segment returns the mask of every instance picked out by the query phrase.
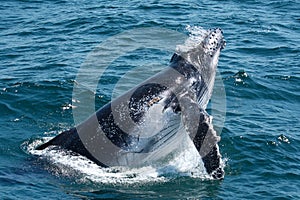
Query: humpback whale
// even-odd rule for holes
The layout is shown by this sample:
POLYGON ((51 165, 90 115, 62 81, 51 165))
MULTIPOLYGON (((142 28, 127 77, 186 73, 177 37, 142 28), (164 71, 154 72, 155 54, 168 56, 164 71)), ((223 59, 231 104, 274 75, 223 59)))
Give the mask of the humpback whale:
POLYGON ((126 166, 137 167, 159 162, 176 151, 181 142, 187 138, 192 141, 202 160, 207 173, 216 179, 222 179, 224 175, 218 144, 220 139, 213 127, 211 117, 206 111, 207 104, 211 98, 220 51, 225 47, 222 29, 217 28, 204 31, 202 40, 192 48, 175 52, 171 58, 169 66, 157 74, 151 77, 112 101, 106 104, 87 119, 77 126, 61 133, 49 141, 37 147, 39 151, 49 147, 54 148, 62 148, 84 156, 102 167, 118 166, 126 166))

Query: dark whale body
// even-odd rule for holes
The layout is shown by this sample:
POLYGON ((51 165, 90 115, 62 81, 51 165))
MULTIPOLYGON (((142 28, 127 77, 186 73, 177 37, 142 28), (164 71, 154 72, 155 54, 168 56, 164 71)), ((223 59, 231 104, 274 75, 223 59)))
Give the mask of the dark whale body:
POLYGON ((225 45, 222 34, 220 29, 208 31, 202 43, 195 50, 180 55, 175 53, 171 59, 169 67, 101 108, 93 115, 78 126, 60 134, 48 142, 38 147, 37 150, 41 150, 50 146, 54 146, 72 151, 81 154, 99 165, 104 167, 124 165, 133 166, 140 166, 150 161, 153 162, 176 149, 176 145, 180 145, 180 140, 187 135, 193 142, 201 157, 207 173, 216 179, 221 179, 224 175, 218 145, 219 138, 213 129, 210 116, 204 111, 211 96, 217 62, 220 51, 225 45), (192 55, 196 54, 198 58, 197 62, 194 62, 192 55))

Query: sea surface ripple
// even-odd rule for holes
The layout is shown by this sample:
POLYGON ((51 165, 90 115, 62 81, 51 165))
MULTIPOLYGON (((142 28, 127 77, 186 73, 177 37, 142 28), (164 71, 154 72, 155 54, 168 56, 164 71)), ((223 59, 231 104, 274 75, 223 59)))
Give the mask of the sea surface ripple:
MULTIPOLYGON (((300 3, 295 0, 268 1, 264 0, 196 1, 139 1, 53 0, 49 1, 33 0, 12 0, 1 2, 0 7, 0 140, 0 199, 150 199, 154 198, 169 199, 280 199, 300 199, 300 194, 300 3), (184 33, 187 25, 208 28, 221 27, 228 45, 221 54, 219 62, 219 70, 226 89, 226 119, 221 135, 220 150, 227 160, 225 170, 225 179, 221 181, 204 180, 187 176, 179 176, 163 181, 130 184, 110 183, 100 183, 91 179, 85 180, 84 174, 79 175, 75 170, 67 169, 36 157, 28 153, 28 145, 38 138, 54 135, 73 126, 72 106, 72 91, 77 72, 87 56, 95 47, 108 38, 131 29, 148 27, 165 28, 184 33)), ((156 65, 167 66, 172 53, 151 49, 141 49, 118 59, 111 65, 116 66, 126 62, 128 66, 146 66, 144 74, 155 70, 156 65)), ((103 88, 97 90, 97 107, 103 105, 110 100, 115 78, 122 75, 117 73, 103 80, 103 88)), ((131 78, 143 79, 136 74, 131 78)))

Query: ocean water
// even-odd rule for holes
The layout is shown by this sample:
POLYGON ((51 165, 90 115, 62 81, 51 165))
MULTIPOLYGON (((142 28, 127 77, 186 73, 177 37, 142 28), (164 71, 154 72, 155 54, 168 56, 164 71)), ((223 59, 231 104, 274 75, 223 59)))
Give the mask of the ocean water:
MULTIPOLYGON (((49 1, 29 0, 1 1, 0 8, 0 145, 0 199, 7 199, 202 199, 300 199, 300 73, 300 2, 295 0, 269 1, 171 1, 124 1, 53 0, 49 1), (66 129, 74 126, 72 94, 77 74, 90 53, 100 45, 119 34, 138 29, 170 30, 188 36, 186 29, 190 26, 207 28, 222 27, 227 44, 220 57, 218 71, 226 91, 226 104, 225 122, 219 129, 221 137, 220 150, 225 161, 225 180, 212 180, 199 176, 193 176, 166 168, 158 170, 154 168, 129 169, 102 169, 82 158, 71 157, 60 152, 53 152, 46 158, 32 153, 34 146, 66 129)), ((111 61, 110 67, 101 77, 95 94, 96 108, 101 107, 120 91, 131 87, 149 75, 158 72, 163 66, 167 66, 173 52, 163 46, 173 46, 163 42, 156 46, 137 48, 111 61)), ((191 157, 186 156, 172 162, 184 169, 193 168, 191 157)), ((169 42, 171 36, 167 32, 159 36, 169 42)), ((127 34, 129 42, 135 39, 133 35, 127 34)), ((214 113, 213 108, 209 108, 208 112, 214 113)))

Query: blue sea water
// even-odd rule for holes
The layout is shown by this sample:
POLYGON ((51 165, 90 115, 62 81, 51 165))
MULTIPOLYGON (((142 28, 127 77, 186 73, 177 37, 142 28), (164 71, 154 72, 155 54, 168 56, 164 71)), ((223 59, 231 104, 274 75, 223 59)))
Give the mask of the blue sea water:
MULTIPOLYGON (((150 199, 154 198, 171 199, 300 199, 300 74, 300 2, 296 0, 268 1, 234 1, 133 1, 125 2, 121 1, 53 0, 49 1, 29 0, 1 1, 0 8, 0 186, 0 199, 150 199), (79 69, 89 53, 102 42, 120 33, 138 28, 164 28, 186 34, 185 26, 200 26, 207 29, 217 27, 222 28, 227 44, 219 59, 219 69, 226 91, 226 116, 221 135, 220 150, 226 161, 224 181, 208 180, 186 176, 175 176, 167 179, 144 182, 126 183, 105 183, 86 178, 84 174, 35 156, 28 152, 28 145, 39 138, 55 134, 74 126, 72 111, 72 95, 74 83, 79 69)), ((140 66, 155 71, 155 65, 167 66, 173 52, 150 48, 135 51, 116 60, 111 65, 140 66)), ((99 107, 109 101, 114 88, 114 81, 124 74, 113 71, 100 79, 103 87, 97 90, 96 106, 99 107)), ((131 78, 141 79, 144 73, 135 73, 131 78)))

